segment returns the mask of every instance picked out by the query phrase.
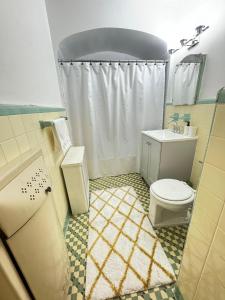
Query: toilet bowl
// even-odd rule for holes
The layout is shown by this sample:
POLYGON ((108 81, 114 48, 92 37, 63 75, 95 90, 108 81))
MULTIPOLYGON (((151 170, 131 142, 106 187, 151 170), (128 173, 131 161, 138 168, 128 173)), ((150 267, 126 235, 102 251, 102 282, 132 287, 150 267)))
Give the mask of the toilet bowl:
POLYGON ((150 187, 150 198, 149 217, 153 226, 163 226, 176 225, 181 224, 188 223, 190 218, 188 212, 189 208, 190 209, 195 198, 195 190, 194 190, 184 182, 174 179, 160 179, 153 183, 150 187))

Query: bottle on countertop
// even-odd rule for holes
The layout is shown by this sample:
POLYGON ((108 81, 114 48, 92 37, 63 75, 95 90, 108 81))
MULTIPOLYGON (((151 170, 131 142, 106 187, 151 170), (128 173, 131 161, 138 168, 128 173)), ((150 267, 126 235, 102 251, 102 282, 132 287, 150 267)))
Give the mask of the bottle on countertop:
POLYGON ((193 137, 195 137, 197 132, 197 127, 193 126, 189 126, 188 136, 193 137))
POLYGON ((184 130, 183 134, 186 136, 190 135, 189 134, 190 122, 191 121, 185 121, 186 123, 185 127, 184 125, 184 130))

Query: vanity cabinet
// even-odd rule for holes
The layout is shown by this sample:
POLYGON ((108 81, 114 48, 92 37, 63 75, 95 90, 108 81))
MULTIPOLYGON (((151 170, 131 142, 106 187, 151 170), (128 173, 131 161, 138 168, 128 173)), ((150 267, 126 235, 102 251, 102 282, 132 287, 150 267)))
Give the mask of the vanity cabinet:
POLYGON ((149 185, 155 181, 159 179, 165 178, 169 178, 181 180, 186 181, 190 179, 195 151, 196 143, 197 139, 193 139, 175 140, 171 139, 165 140, 160 141, 153 138, 146 133, 142 132, 141 162, 140 171, 141 175, 148 184, 149 185))

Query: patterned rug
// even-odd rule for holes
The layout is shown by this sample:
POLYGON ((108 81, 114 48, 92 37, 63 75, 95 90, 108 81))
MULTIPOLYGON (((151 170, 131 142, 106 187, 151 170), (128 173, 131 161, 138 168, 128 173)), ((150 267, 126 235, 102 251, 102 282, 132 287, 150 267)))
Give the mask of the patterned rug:
POLYGON ((135 191, 130 185, 125 187, 106 189, 91 192, 89 220, 89 231, 87 261, 86 278, 86 288, 85 292, 86 298, 95 300, 112 298, 155 287, 171 283, 176 279, 173 270, 151 225, 147 215, 144 211, 135 191))
MULTIPOLYGON (((85 213, 74 217, 68 215, 67 221, 64 228, 66 241, 70 260, 71 280, 71 285, 68 291, 68 300, 85 300, 86 268, 87 245, 88 241, 88 225, 89 213, 85 213)), ((187 224, 178 226, 161 228, 154 229, 168 258, 177 277, 179 271, 184 245, 188 228, 187 224)), ((145 212, 147 213, 149 208, 149 203, 150 197, 149 192, 149 188, 138 173, 133 173, 129 174, 102 178, 90 180, 90 192, 109 188, 126 186, 128 185, 133 187, 137 194, 145 212)), ((175 300, 174 289, 174 284, 170 284, 168 285, 154 288, 114 298, 113 300, 175 300)))

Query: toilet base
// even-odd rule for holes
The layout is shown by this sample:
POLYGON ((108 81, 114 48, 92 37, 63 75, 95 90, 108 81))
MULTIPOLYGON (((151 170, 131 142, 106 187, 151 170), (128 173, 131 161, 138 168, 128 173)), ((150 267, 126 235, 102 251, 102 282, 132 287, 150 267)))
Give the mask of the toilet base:
POLYGON ((178 218, 173 217, 173 218, 161 221, 157 223, 153 223, 151 220, 150 218, 150 220, 153 227, 154 228, 166 227, 171 226, 175 226, 189 224, 189 219, 188 221, 186 217, 176 217, 178 218))
POLYGON ((188 213, 188 210, 191 205, 187 206, 182 210, 176 211, 169 210, 159 205, 158 205, 153 201, 150 202, 149 213, 149 217, 153 227, 176 226, 174 225, 188 224, 190 220, 190 217, 188 213))

